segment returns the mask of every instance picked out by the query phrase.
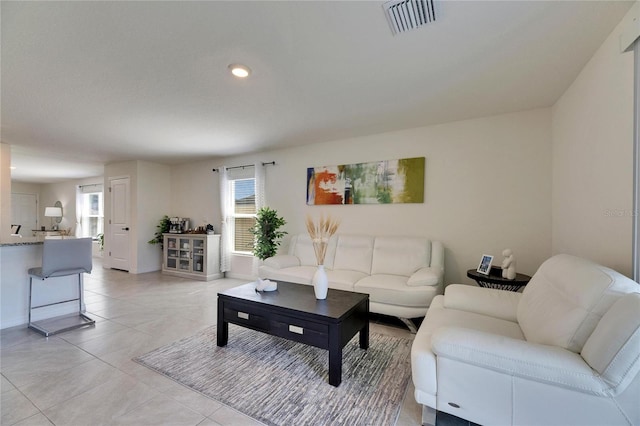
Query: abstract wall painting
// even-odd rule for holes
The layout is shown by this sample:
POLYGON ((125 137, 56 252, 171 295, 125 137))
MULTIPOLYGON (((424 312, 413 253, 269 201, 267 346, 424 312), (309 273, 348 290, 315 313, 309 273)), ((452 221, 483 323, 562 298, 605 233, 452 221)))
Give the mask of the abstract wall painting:
POLYGON ((380 204, 403 203, 424 203, 424 193, 425 157, 410 158, 333 166, 312 167, 307 169, 307 205, 342 204, 380 204))

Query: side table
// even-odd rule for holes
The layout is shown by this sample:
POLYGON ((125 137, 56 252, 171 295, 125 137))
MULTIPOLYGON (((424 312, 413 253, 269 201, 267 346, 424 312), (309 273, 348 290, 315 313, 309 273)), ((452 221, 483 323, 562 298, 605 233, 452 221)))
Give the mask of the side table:
POLYGON ((515 279, 511 280, 502 278, 502 268, 498 267, 492 267, 488 276, 480 273, 475 269, 469 269, 467 272, 467 277, 475 280, 480 287, 491 288, 512 291, 517 291, 528 284, 531 278, 530 276, 523 274, 517 273, 515 279))

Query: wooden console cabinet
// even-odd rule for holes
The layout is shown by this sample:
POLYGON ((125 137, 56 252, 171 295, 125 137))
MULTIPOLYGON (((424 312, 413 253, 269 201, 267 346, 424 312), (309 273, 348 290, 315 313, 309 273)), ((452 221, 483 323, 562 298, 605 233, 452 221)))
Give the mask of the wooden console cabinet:
POLYGON ((220 271, 220 235, 196 234, 176 234, 166 233, 164 236, 163 260, 162 273, 177 276, 199 280, 207 281, 223 277, 220 271))

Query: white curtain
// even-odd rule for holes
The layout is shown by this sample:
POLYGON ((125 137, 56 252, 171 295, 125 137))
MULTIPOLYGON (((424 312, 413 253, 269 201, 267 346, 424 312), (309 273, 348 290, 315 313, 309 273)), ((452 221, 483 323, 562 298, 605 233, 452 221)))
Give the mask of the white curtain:
POLYGON ((221 212, 222 219, 221 228, 221 272, 226 272, 230 270, 231 266, 232 237, 230 233, 231 226, 230 221, 232 220, 230 216, 232 208, 232 203, 231 194, 229 186, 229 179, 226 166, 222 166, 220 169, 220 180, 221 212))
MULTIPOLYGON (((75 214, 76 218, 76 225, 74 233, 76 237, 90 237, 91 227, 90 218, 89 216, 85 217, 84 214, 85 211, 86 194, 104 193, 103 186, 102 184, 88 184, 86 185, 81 185, 77 187, 76 196, 76 210, 75 214), (87 225, 86 230, 83 226, 83 221, 85 221, 84 225, 87 225)), ((102 202, 102 207, 104 204, 104 199, 102 202)), ((99 217, 102 221, 103 216, 99 217)), ((87 208, 92 206, 86 206, 87 208)))
POLYGON ((84 207, 84 194, 82 188, 82 186, 78 186, 76 193, 76 213, 75 236, 79 238, 83 237, 82 222, 82 215, 84 207))
MULTIPOLYGON (((260 161, 254 165, 255 189, 255 199, 256 211, 257 211, 266 205, 265 194, 265 168, 260 161)), ((252 264, 252 274, 254 277, 258 277, 258 268, 261 263, 260 259, 254 256, 252 264)))

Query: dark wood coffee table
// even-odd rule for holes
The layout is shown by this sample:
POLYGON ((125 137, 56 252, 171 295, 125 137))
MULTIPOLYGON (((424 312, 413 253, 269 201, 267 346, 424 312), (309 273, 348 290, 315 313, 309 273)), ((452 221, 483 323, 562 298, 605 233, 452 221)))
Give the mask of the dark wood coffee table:
POLYGON ((339 386, 341 382, 342 368, 342 348, 359 332, 359 347, 367 350, 369 343, 369 294, 329 289, 326 300, 316 300, 312 286, 278 281, 278 290, 271 292, 256 292, 254 282, 220 292, 218 298, 217 346, 226 346, 228 342, 228 324, 231 323, 272 335, 324 349, 329 350, 329 384, 339 386))

